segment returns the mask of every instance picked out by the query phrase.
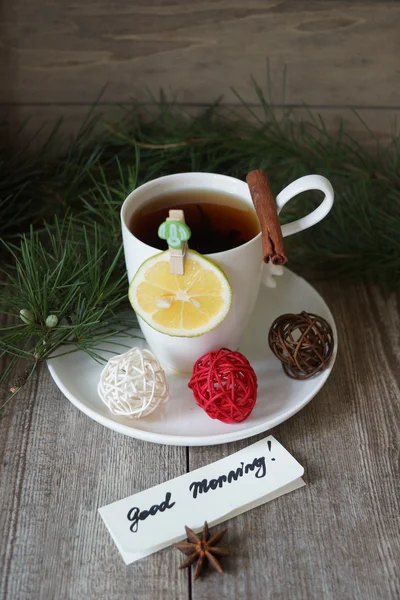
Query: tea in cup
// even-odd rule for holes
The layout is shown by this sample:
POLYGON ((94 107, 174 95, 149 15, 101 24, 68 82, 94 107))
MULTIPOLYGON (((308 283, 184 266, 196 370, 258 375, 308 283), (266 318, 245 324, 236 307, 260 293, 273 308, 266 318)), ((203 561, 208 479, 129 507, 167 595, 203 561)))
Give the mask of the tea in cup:
MULTIPOLYGON (((244 182, 232 177, 209 173, 180 173, 155 179, 135 189, 126 199, 121 210, 122 231, 126 266, 130 283, 144 262, 167 248, 166 242, 158 238, 158 226, 167 219, 170 210, 182 209, 191 232, 189 247, 214 263, 222 270, 229 282, 231 290, 231 304, 226 318, 213 329, 195 337, 170 335, 157 330, 138 315, 138 321, 148 344, 163 366, 181 372, 191 372, 194 363, 204 353, 220 347, 237 348, 255 305, 262 279, 263 269, 268 267, 263 261, 260 225, 253 204, 248 185, 244 182)), ((288 186, 276 197, 278 213, 291 198, 304 191, 315 189, 324 192, 324 198, 321 204, 308 215, 294 222, 282 226, 282 233, 284 237, 307 228, 322 220, 331 209, 334 197, 332 186, 326 178, 318 175, 311 175, 300 178, 288 186)))

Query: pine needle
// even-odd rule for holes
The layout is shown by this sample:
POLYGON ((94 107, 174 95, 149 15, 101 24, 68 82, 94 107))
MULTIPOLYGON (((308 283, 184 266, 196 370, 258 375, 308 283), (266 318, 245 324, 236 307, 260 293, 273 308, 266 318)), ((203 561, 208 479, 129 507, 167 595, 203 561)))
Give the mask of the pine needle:
MULTIPOLYGON (((102 360, 101 354, 96 351, 110 336, 124 334, 138 325, 132 309, 129 317, 120 313, 128 308, 126 275, 124 271, 121 245, 111 247, 107 240, 103 242, 99 227, 96 223, 85 226, 70 216, 61 221, 57 217, 51 226, 46 224, 42 232, 31 231, 22 237, 19 244, 5 243, 6 248, 14 260, 8 271, 6 291, 0 298, 0 311, 13 317, 13 324, 0 328, 0 355, 8 354, 18 359, 30 362, 33 372, 41 361, 49 359, 63 346, 68 347, 68 351, 84 350, 97 360, 102 360), (54 321, 49 325, 49 315, 54 321)), ((8 377, 18 366, 18 361, 13 361, 7 373, 8 377)), ((11 388, 22 386, 11 384, 11 388)))
MULTIPOLYGON (((31 375, 39 363, 55 354, 83 350, 96 360, 103 359, 98 349, 110 336, 120 332, 129 335, 129 327, 137 325, 131 310, 129 319, 120 316, 127 307, 127 283, 122 252, 119 210, 124 199, 138 184, 173 172, 202 171, 221 173, 244 179, 249 169, 266 169, 276 194, 297 177, 312 173, 324 174, 332 183, 336 196, 334 208, 328 217, 312 229, 287 239, 290 267, 304 274, 309 272, 326 277, 364 278, 390 289, 400 287, 400 142, 397 134, 383 147, 364 123, 369 142, 367 149, 351 137, 342 122, 335 131, 328 130, 321 116, 308 112, 306 121, 295 117, 289 109, 276 110, 255 81, 254 88, 259 108, 249 104, 235 91, 241 107, 223 108, 218 101, 199 114, 192 114, 175 102, 167 102, 164 95, 147 110, 134 104, 121 110, 120 119, 100 123, 91 113, 63 157, 53 152, 60 139, 60 124, 56 125, 40 152, 12 151, 5 144, 0 150, 0 230, 3 241, 6 280, 0 299, 0 312, 15 319, 0 329, 0 355, 10 355, 10 364, 0 378, 1 383, 19 369, 21 361, 30 363, 31 375), (21 321, 20 310, 29 311, 33 318, 28 323, 21 321), (45 321, 49 315, 57 316, 57 325, 49 328, 45 321), (27 232, 21 237, 15 236, 22 228, 27 232)), ((281 214, 282 223, 301 217, 319 202, 320 194, 310 192, 289 203, 281 214)), ((37 143, 35 135, 30 141, 31 145, 37 143)))

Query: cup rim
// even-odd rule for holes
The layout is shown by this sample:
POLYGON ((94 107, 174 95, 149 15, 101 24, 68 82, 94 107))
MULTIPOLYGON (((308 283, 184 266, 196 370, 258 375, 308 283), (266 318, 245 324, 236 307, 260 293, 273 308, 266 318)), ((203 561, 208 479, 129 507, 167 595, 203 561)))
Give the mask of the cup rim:
MULTIPOLYGON (((126 222, 126 217, 125 213, 131 201, 132 196, 139 190, 141 190, 152 187, 155 182, 167 181, 171 181, 185 177, 211 176, 219 179, 232 180, 243 186, 243 190, 248 192, 248 195, 250 195, 246 182, 234 177, 217 173, 205 172, 182 172, 159 177, 151 180, 139 186, 130 192, 123 202, 120 210, 120 214, 122 226, 130 237, 134 239, 136 243, 145 248, 162 252, 162 250, 160 250, 143 242, 131 232, 126 222)), ((246 242, 231 249, 215 253, 206 254, 202 255, 213 260, 213 256, 217 258, 234 253, 254 243, 261 238, 261 227, 260 232, 255 236, 246 242)), ((253 203, 251 201, 250 205, 256 213, 253 203)))

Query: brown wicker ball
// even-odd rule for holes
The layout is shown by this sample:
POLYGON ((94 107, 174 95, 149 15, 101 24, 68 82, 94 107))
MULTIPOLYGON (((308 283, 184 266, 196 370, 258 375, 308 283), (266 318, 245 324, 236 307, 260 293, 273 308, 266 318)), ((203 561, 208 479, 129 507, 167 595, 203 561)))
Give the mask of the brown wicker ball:
POLYGON ((326 320, 319 316, 304 311, 299 314, 283 314, 274 321, 271 326, 268 339, 271 350, 280 361, 286 374, 293 379, 303 380, 308 379, 326 368, 333 353, 334 341, 332 328, 326 320))

